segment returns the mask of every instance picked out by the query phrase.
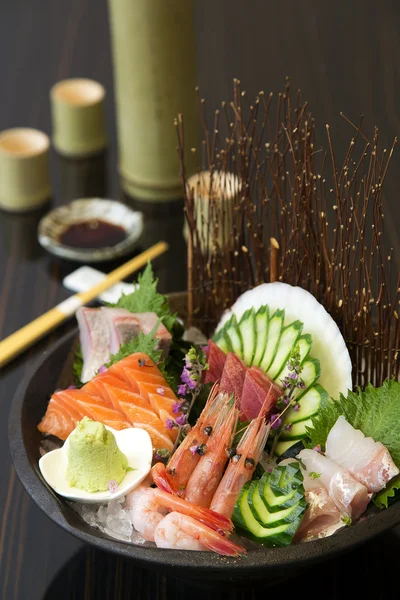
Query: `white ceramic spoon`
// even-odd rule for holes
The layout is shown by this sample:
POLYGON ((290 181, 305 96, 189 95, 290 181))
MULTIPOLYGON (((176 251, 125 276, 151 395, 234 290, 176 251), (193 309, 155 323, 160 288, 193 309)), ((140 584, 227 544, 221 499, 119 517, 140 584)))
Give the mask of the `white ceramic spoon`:
POLYGON ((114 434, 118 447, 127 456, 128 464, 133 470, 127 472, 124 478, 118 486, 115 492, 106 491, 91 493, 69 486, 66 476, 66 472, 68 460, 67 456, 69 441, 69 436, 61 449, 50 451, 39 459, 39 468, 43 477, 50 487, 58 494, 71 500, 83 503, 106 503, 124 496, 141 483, 150 472, 153 454, 152 443, 149 435, 145 430, 138 428, 129 428, 118 431, 106 426, 106 428, 114 434))

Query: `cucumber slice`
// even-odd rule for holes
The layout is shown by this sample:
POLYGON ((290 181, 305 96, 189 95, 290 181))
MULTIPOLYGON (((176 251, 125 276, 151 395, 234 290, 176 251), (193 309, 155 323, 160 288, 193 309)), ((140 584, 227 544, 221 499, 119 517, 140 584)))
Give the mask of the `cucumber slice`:
POLYGON ((284 546, 290 544, 297 529, 302 519, 307 506, 302 483, 303 480, 299 464, 295 462, 284 466, 278 466, 270 473, 265 473, 259 482, 255 481, 247 483, 242 490, 236 503, 232 518, 236 525, 243 530, 245 534, 263 544, 269 546, 284 546), (269 504, 265 502, 265 497, 271 498, 272 510, 269 504))
POLYGON ((280 339, 284 321, 285 311, 278 309, 271 318, 269 324, 268 336, 267 341, 265 352, 260 364, 260 368, 267 372, 276 354, 280 339))
MULTIPOLYGON (((311 335, 307 334, 302 334, 299 338, 296 343, 297 348, 298 347, 300 355, 300 364, 303 364, 305 360, 308 356, 310 352, 312 344, 312 339, 311 335)), ((290 369, 285 364, 283 370, 277 374, 277 378, 284 379, 288 374, 290 369)))
POLYGON ((233 352, 243 360, 243 342, 241 332, 238 325, 237 320, 234 314, 229 325, 225 328, 225 332, 224 334, 227 338, 228 344, 233 352))
POLYGON ((300 376, 303 381, 305 386, 301 393, 297 396, 298 400, 311 388, 318 379, 321 373, 320 363, 319 360, 313 358, 309 358, 302 364, 302 370, 300 376))
POLYGON ((311 427, 312 423, 312 419, 306 419, 296 423, 292 425, 290 431, 286 430, 284 425, 281 433, 280 439, 285 440, 293 440, 297 441, 307 436, 307 432, 306 428, 311 427))
POLYGON ((223 352, 227 353, 233 349, 230 346, 230 339, 226 336, 225 335, 225 331, 226 330, 222 329, 213 337, 213 340, 223 352))
POLYGON ((291 441, 285 440, 287 441, 279 441, 277 444, 275 451, 275 455, 279 457, 289 450, 292 446, 296 444, 299 440, 289 440, 291 441))
POLYGON ((295 347, 303 329, 303 324, 299 321, 295 321, 283 329, 277 347, 276 353, 271 365, 268 369, 268 375, 273 379, 275 379, 285 366, 292 351, 295 347))
POLYGON ((244 313, 238 325, 239 330, 241 335, 243 346, 243 355, 242 357, 245 363, 250 366, 253 364, 253 359, 256 347, 256 325, 255 312, 253 308, 244 313))
POLYGON ((248 500, 253 515, 258 522, 265 527, 277 527, 293 521, 298 515, 299 504, 296 504, 286 509, 270 512, 260 496, 257 482, 253 482, 249 489, 248 500))
MULTIPOLYGON (((281 475, 280 471, 276 472, 277 466, 271 474, 265 473, 258 483, 260 497, 270 512, 276 512, 291 507, 300 499, 301 495, 299 495, 296 488, 287 489, 283 492, 279 484, 281 475)), ((285 467, 279 467, 282 469, 285 467)))
POLYGON ((272 547, 290 545, 296 530, 293 523, 282 525, 278 527, 268 528, 263 527, 253 516, 248 500, 249 489, 250 485, 246 484, 240 494, 233 513, 232 518, 234 522, 245 535, 264 545, 272 547))
POLYGON ((256 346, 252 364, 258 366, 263 358, 265 351, 268 337, 269 325, 269 310, 268 306, 262 306, 257 312, 255 316, 256 324, 256 346))
POLYGON ((307 391, 296 401, 299 405, 299 410, 295 411, 292 406, 287 411, 283 420, 284 424, 291 423, 296 423, 308 419, 316 414, 318 411, 322 401, 327 401, 329 397, 326 391, 318 384, 316 384, 307 391))

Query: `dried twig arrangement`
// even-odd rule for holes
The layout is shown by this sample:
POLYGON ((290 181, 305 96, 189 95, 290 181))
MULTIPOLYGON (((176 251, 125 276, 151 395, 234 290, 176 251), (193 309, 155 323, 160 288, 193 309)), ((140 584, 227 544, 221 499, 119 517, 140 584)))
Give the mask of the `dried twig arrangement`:
POLYGON ((396 308, 399 301, 400 278, 398 274, 394 293, 391 266, 392 251, 385 246, 382 188, 396 140, 389 151, 379 149, 377 129, 369 140, 361 130, 361 122, 356 127, 344 117, 352 129, 353 136, 343 161, 336 156, 330 128, 326 126, 327 150, 317 147, 315 141, 315 124, 300 93, 292 94, 289 82, 276 99, 261 92, 251 103, 238 80, 234 80, 234 99, 215 112, 213 131, 207 128, 206 102, 198 98, 204 138, 198 160, 198 175, 186 177, 183 157, 184 125, 182 115, 176 121, 183 179, 185 186, 185 207, 188 229, 188 309, 190 317, 210 334, 222 313, 242 292, 263 282, 279 280, 306 288, 320 301, 339 324, 351 352, 354 370, 354 384, 363 386, 368 380, 378 386, 386 377, 398 377, 400 365, 399 355, 400 341, 399 318, 396 308))

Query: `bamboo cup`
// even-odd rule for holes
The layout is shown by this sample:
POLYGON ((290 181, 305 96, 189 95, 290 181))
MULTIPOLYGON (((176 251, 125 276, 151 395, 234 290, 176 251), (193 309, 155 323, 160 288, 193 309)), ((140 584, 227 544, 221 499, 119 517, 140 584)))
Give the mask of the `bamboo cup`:
POLYGON ((13 212, 20 212, 35 208, 45 203, 51 195, 51 191, 48 162, 49 146, 49 139, 47 135, 39 130, 28 128, 14 128, 0 132, 0 207, 13 212))
POLYGON ((82 78, 62 80, 54 85, 50 93, 53 127, 53 143, 59 153, 68 157, 80 157, 92 155, 104 149, 107 143, 104 113, 104 105, 105 89, 101 84, 93 80, 82 78))
MULTIPOLYGON (((203 252, 214 251, 217 247, 226 249, 232 245, 232 237, 234 206, 235 200, 240 192, 240 180, 235 174, 228 172, 218 172, 202 171, 191 176, 187 181, 187 194, 193 197, 197 226, 199 233, 200 245, 203 252)), ((183 231, 184 238, 188 242, 188 224, 185 219, 183 231)))
POLYGON ((30 346, 36 341, 55 328, 64 321, 75 314, 78 308, 92 301, 107 289, 142 267, 150 261, 166 251, 169 248, 166 242, 161 241, 116 269, 109 274, 106 278, 87 291, 76 294, 72 296, 19 330, 0 342, 0 366, 3 366, 30 346))

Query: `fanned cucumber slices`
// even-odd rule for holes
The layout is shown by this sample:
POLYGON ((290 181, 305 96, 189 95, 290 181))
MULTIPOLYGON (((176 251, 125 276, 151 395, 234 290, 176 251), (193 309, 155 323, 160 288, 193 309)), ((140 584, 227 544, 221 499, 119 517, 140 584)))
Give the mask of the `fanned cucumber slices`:
POLYGON ((279 383, 288 373, 287 361, 293 350, 298 347, 302 368, 301 376, 306 386, 297 397, 300 410, 289 409, 284 418, 285 425, 292 424, 291 428, 284 427, 276 450, 279 455, 306 435, 306 427, 310 425, 310 418, 317 413, 322 400, 329 397, 337 399, 340 393, 346 394, 352 387, 350 356, 343 338, 335 322, 317 300, 304 289, 277 282, 268 284, 263 284, 243 294, 223 317, 213 339, 224 352, 233 351, 248 365, 256 365, 265 371, 271 378, 279 383))

